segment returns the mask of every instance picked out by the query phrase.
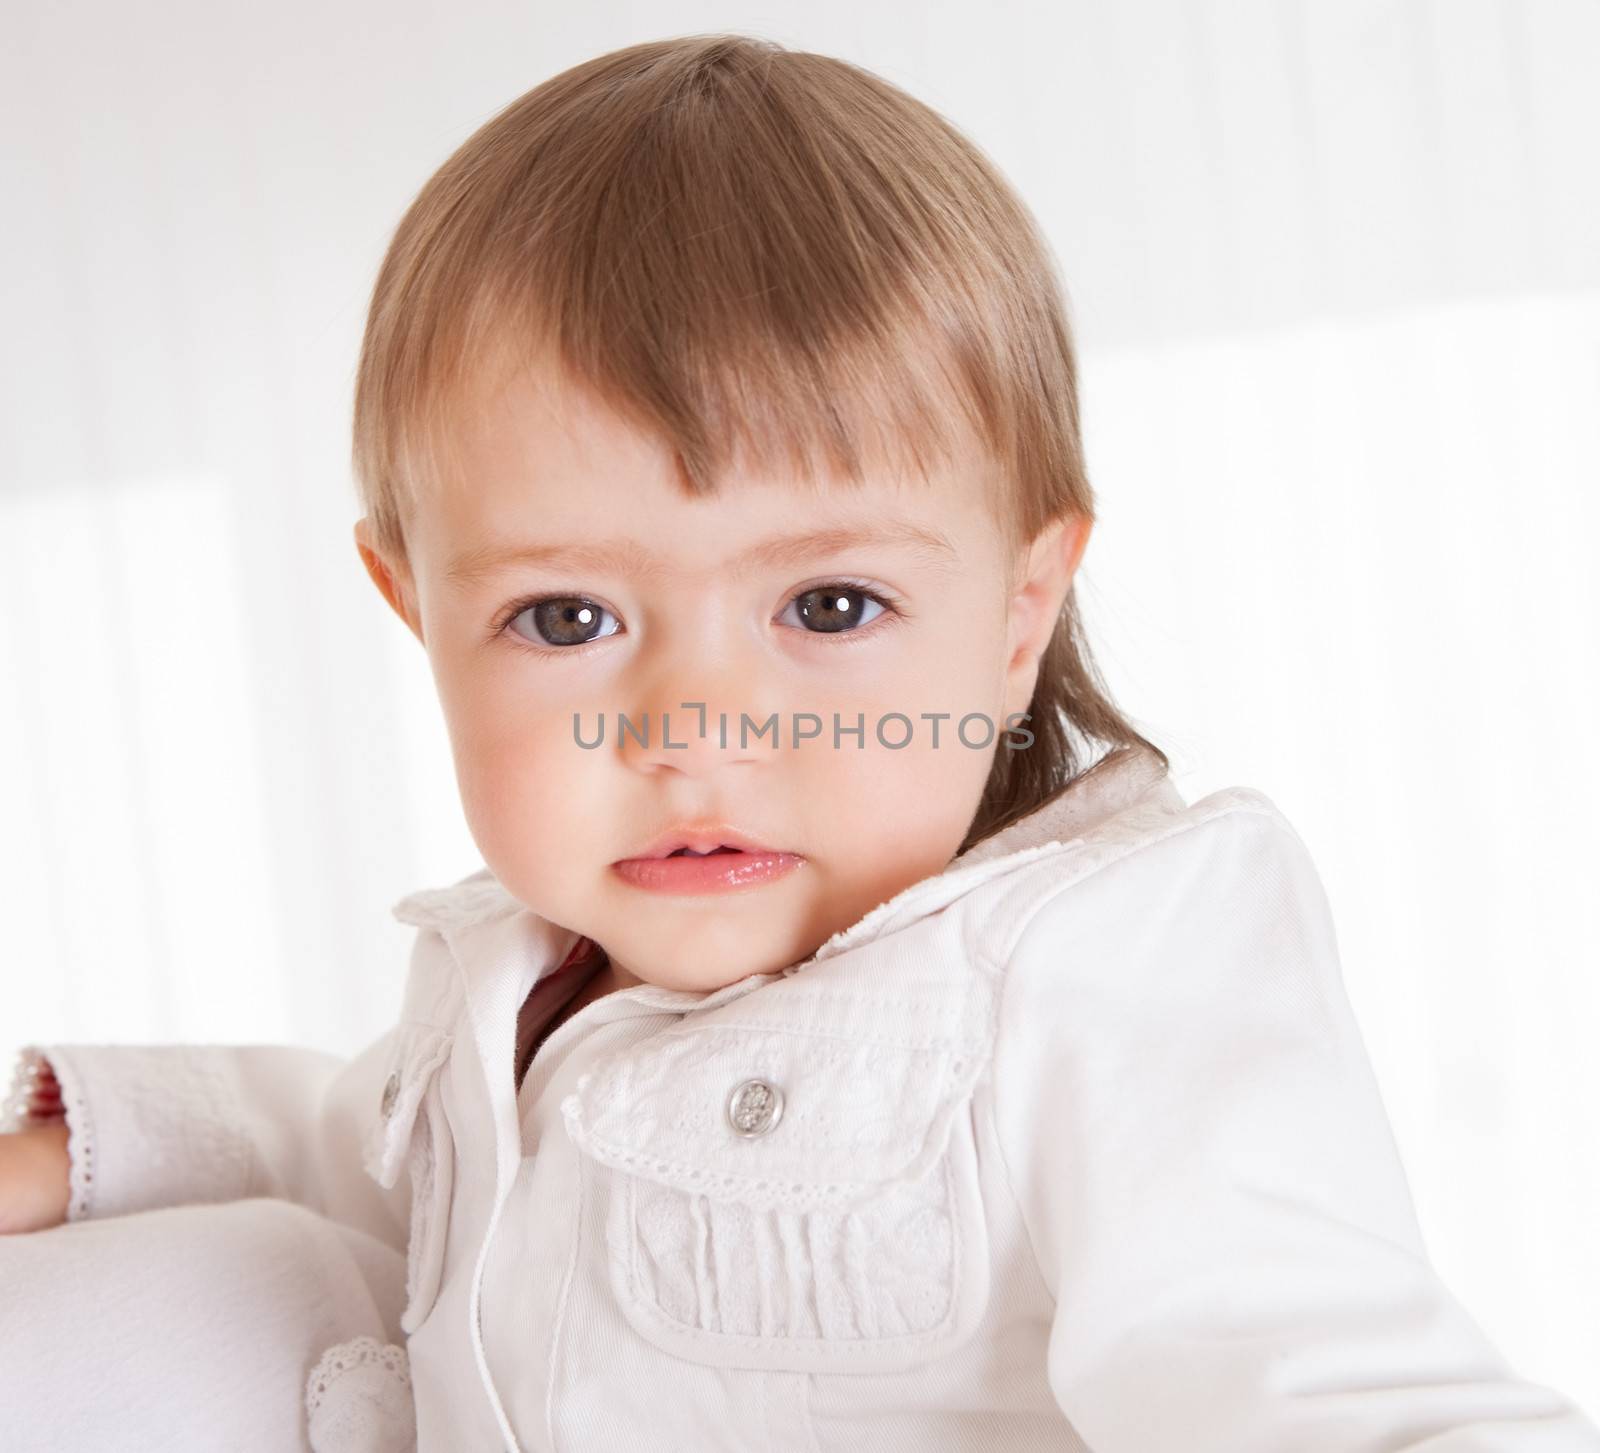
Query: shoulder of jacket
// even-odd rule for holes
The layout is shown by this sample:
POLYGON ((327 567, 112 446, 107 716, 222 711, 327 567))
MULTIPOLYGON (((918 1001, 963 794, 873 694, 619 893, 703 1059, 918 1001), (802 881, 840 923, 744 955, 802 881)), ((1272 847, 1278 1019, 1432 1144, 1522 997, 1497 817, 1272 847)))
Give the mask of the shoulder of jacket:
POLYGON ((416 890, 406 895, 391 906, 390 913, 400 922, 422 928, 444 929, 466 927, 506 913, 517 911, 521 905, 494 877, 490 869, 483 867, 453 884, 416 890))
POLYGON ((1266 794, 1251 787, 1233 786, 1215 791, 1187 805, 1175 796, 1114 815, 1081 836, 1028 864, 1015 880, 998 955, 1001 965, 1011 960, 1018 943, 1049 906, 1075 895, 1092 891, 1096 877, 1114 864, 1161 849, 1204 857, 1216 851, 1217 835, 1254 827, 1289 838, 1300 853, 1305 847, 1289 820, 1266 794))

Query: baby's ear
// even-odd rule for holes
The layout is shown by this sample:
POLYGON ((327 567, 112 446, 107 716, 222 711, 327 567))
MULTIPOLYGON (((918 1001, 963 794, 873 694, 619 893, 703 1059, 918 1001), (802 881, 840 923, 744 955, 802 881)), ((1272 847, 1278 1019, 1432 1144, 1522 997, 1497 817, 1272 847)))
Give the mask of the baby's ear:
POLYGON ((1026 710, 1033 697, 1043 657, 1058 626, 1065 599, 1082 556, 1094 521, 1086 515, 1068 514, 1049 523, 1016 555, 1009 581, 1005 685, 1008 721, 1011 713, 1026 710))
POLYGON ((389 605, 419 640, 425 644, 412 579, 405 561, 390 559, 376 542, 369 517, 363 517, 354 524, 354 536, 357 550, 369 575, 389 605))
POLYGON ((1042 655, 1054 631, 1066 595, 1086 547, 1093 520, 1084 515, 1068 515, 1049 523, 1021 553, 1014 576, 1009 618, 1012 671, 1025 670, 1042 655))

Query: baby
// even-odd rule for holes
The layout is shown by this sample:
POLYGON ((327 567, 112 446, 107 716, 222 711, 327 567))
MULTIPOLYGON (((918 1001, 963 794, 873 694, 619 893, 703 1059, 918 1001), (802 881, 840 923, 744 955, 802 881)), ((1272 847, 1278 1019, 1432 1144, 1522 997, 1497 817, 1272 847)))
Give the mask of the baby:
MULTIPOLYGON (((140 1260, 108 1234, 100 1279, 162 1275, 167 1305, 256 1332, 256 1355, 305 1388, 305 1406, 254 1414, 260 1447, 319 1449, 1093 1449, 1097 1453, 1347 1453, 1600 1450, 1600 1433, 1563 1397, 1518 1378, 1434 1274, 1341 976, 1326 900, 1305 844, 1265 795, 1237 786, 1189 803, 1100 682, 1081 630, 1072 586, 1094 519, 1062 289, 1032 217, 983 154, 928 107, 854 65, 722 34, 638 44, 560 73, 492 117, 432 177, 401 221, 375 286, 358 374, 354 425, 361 561, 430 660, 481 871, 395 905, 417 934, 398 1024, 350 1062, 282 1046, 30 1046, 29 1125, 0 1159, 10 1227, 63 1250, 92 1224, 141 1226, 140 1260), (226 1280, 273 1235, 277 1289, 226 1280), (148 1228, 183 1212, 183 1256, 148 1228)), ((33 1307, 59 1327, 40 1254, 33 1307)))

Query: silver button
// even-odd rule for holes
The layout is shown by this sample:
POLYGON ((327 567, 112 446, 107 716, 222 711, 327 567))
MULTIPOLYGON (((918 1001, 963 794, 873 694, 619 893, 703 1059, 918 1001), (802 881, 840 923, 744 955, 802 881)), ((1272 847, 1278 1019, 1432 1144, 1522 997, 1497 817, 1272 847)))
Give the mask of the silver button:
POLYGON ((775 1127, 781 1117, 784 1100, 782 1092, 774 1085, 762 1079, 751 1079, 742 1083, 733 1091, 728 1104, 728 1117, 736 1133, 744 1137, 752 1137, 765 1134, 775 1127))
POLYGON ((383 1088, 381 1106, 382 1115, 386 1119, 390 1117, 393 1111, 400 1087, 400 1079, 397 1072, 392 1072, 388 1077, 383 1088))

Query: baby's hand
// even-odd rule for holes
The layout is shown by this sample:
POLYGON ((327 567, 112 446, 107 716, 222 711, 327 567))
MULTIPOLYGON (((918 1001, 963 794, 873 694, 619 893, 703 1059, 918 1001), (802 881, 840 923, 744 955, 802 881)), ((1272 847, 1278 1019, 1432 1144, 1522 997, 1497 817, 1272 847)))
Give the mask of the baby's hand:
POLYGON ((0 1135, 0 1235, 52 1228, 64 1223, 70 1194, 70 1165, 67 1123, 59 1121, 0 1135))

